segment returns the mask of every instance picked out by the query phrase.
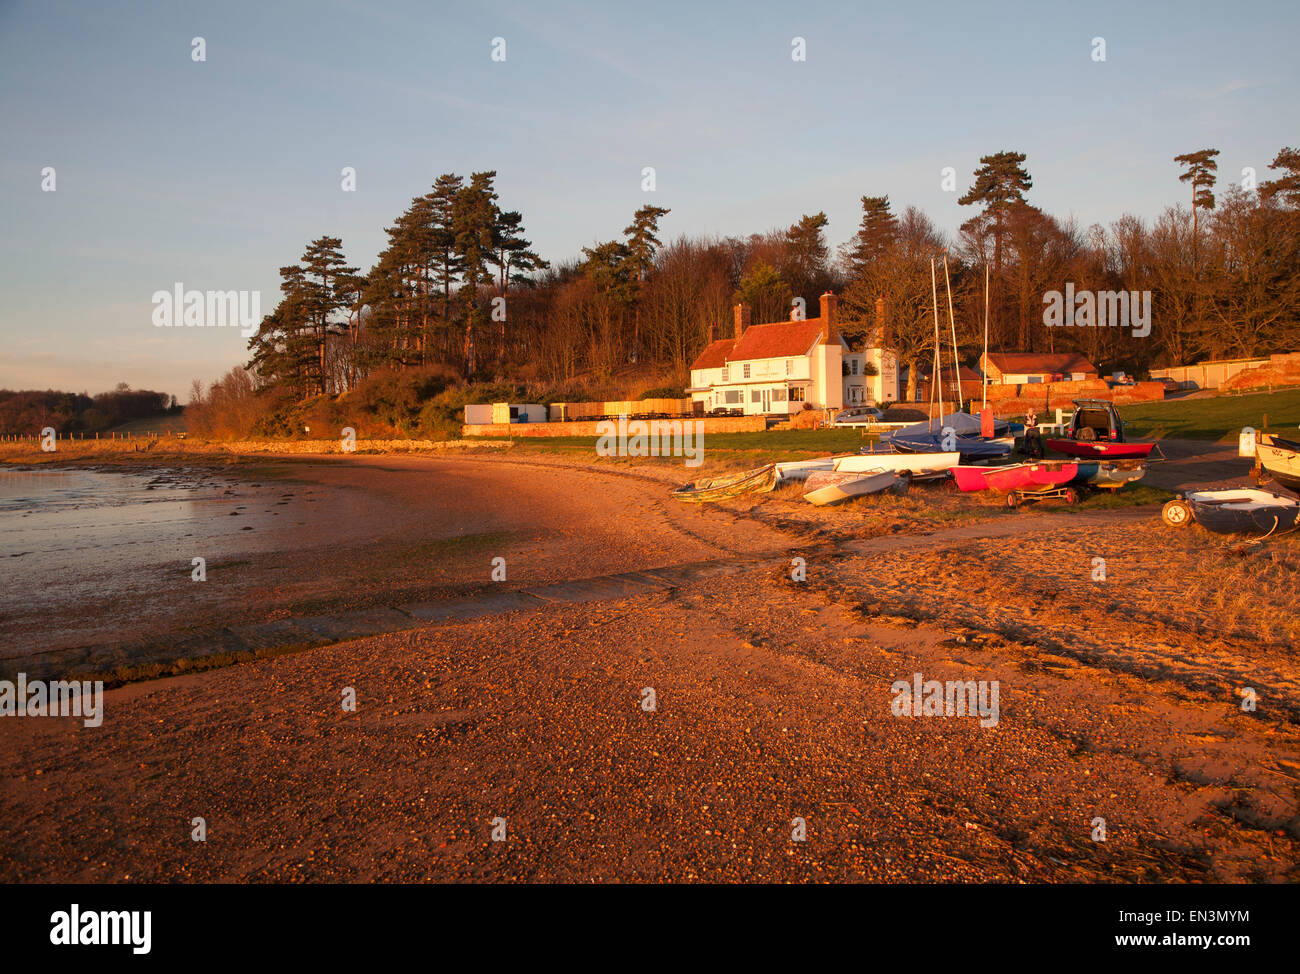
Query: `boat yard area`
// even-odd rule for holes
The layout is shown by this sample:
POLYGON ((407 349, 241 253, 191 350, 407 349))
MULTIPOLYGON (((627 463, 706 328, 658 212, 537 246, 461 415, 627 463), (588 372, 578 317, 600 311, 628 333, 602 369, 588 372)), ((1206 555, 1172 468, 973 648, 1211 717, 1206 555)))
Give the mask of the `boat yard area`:
MULTIPOLYGON (((921 483, 828 509, 804 503, 799 484, 684 506, 669 495, 685 478, 680 460, 592 460, 511 450, 451 457, 278 458, 224 469, 241 483, 225 503, 283 511, 296 529, 278 535, 268 513, 263 542, 212 574, 200 605, 191 586, 141 579, 132 609, 111 589, 86 614, 127 648, 166 642, 167 630, 133 628, 132 616, 184 633, 194 653, 209 634, 258 632, 202 672, 203 660, 131 671, 127 652, 100 731, 88 735, 75 720, 5 722, 0 873, 6 880, 849 879, 952 881, 1294 880, 1300 845, 1300 627, 1294 609, 1300 550, 1295 534, 1259 544, 1161 524, 1159 507, 1172 490, 1247 482, 1250 463, 1225 444, 1163 441, 1168 460, 1114 496, 1010 509, 997 498, 921 483), (899 716, 893 684, 923 679, 999 686, 996 724, 968 716, 899 716), (211 834, 199 853, 183 837, 192 815, 205 814, 211 834), (269 637, 297 627, 316 633, 313 648, 269 637), (511 842, 490 842, 489 821, 506 819, 511 842), (340 712, 340 688, 356 688, 358 712, 340 712), (806 824, 807 841, 790 842, 793 819, 806 824), (489 577, 496 556, 506 559, 504 581, 489 577)), ((85 641, 76 618, 42 630, 69 647, 85 641)), ((749 464, 709 454, 704 476, 749 464)), ((21 641, 24 619, 6 614, 6 635, 21 641)))

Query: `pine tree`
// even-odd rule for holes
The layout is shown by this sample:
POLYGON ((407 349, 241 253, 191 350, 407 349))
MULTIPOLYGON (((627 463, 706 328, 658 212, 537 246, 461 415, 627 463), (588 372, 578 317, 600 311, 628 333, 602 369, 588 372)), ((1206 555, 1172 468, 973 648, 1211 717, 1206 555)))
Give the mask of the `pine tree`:
POLYGON ((485 316, 479 302, 479 285, 493 283, 489 268, 495 256, 495 233, 498 211, 493 183, 496 171, 472 173, 470 183, 457 193, 453 206, 453 228, 455 232, 455 249, 461 265, 463 281, 459 294, 465 315, 465 339, 464 352, 467 374, 472 375, 476 369, 476 335, 480 332, 485 316))
POLYGON ((813 215, 805 215, 786 231, 783 266, 783 275, 790 283, 796 295, 802 296, 812 304, 816 302, 823 285, 827 283, 827 267, 828 249, 823 235, 829 220, 823 211, 813 215))
POLYGON ((659 220, 670 212, 668 208, 646 205, 637 210, 632 224, 624 229, 627 270, 627 275, 632 285, 634 314, 633 355, 637 354, 640 346, 640 298, 642 287, 653 265, 655 253, 662 244, 657 236, 659 220))
POLYGON ((432 223, 433 273, 441 288, 440 330, 442 338, 442 354, 451 353, 452 319, 452 290, 463 269, 456 245, 456 231, 454 223, 455 200, 464 187, 463 178, 449 172, 438 177, 429 195, 432 223))
POLYGON ((1212 189, 1216 180, 1217 164, 1214 157, 1220 154, 1218 149, 1204 149, 1196 152, 1176 156, 1174 161, 1184 166, 1186 171, 1179 177, 1180 181, 1190 183, 1192 190, 1193 235, 1197 233, 1197 209, 1212 210, 1215 206, 1215 197, 1212 189))
MULTIPOLYGON (((522 216, 518 211, 501 212, 497 210, 493 231, 494 259, 498 269, 498 284, 503 297, 516 275, 520 276, 549 267, 548 263, 531 249, 531 243, 523 237, 522 216)), ((498 360, 503 362, 506 350, 506 320, 503 316, 499 323, 498 332, 498 360)))
POLYGON ((1002 263, 1002 244, 1005 233, 1005 217, 1008 209, 1025 202, 1023 193, 1032 187, 1032 179, 1023 167, 1027 154, 1005 150, 998 153, 981 157, 981 167, 974 171, 975 183, 957 202, 961 205, 982 204, 986 214, 993 216, 993 234, 995 242, 995 270, 1000 274, 1002 263))
POLYGON ((858 232, 851 242, 847 257, 847 262, 854 277, 860 277, 870 263, 880 259, 891 250, 898 234, 898 222, 891 210, 888 196, 876 197, 862 196, 863 218, 858 232))
POLYGON ((1259 195, 1264 199, 1279 197, 1280 202, 1294 206, 1300 202, 1300 150, 1284 146, 1278 153, 1268 168, 1281 171, 1286 174, 1275 179, 1261 183, 1259 187, 1259 195))
POLYGON ((957 201, 961 206, 981 204, 984 208, 982 215, 964 222, 961 229, 976 235, 990 234, 994 239, 994 260, 991 301, 994 333, 1001 333, 1001 308, 999 299, 1002 282, 1004 240, 1008 234, 1007 217, 1012 209, 1025 204, 1024 193, 1032 188, 1032 179, 1023 165, 1027 158, 1027 154, 1004 150, 997 153, 980 157, 981 166, 974 171, 974 185, 957 201))
POLYGON ((308 339, 313 351, 312 370, 315 374, 310 385, 314 392, 326 393, 328 384, 325 360, 328 335, 340 329, 334 318, 339 310, 348 306, 349 300, 345 291, 340 290, 341 284, 357 272, 357 268, 347 266, 341 250, 341 238, 322 236, 309 244, 298 264, 281 268, 282 290, 295 312, 294 327, 308 339))

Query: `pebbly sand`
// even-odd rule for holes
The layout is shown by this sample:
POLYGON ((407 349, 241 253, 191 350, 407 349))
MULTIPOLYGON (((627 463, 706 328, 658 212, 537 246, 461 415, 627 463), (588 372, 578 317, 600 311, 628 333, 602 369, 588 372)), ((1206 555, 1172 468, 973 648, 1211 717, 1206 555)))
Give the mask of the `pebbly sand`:
POLYGON ((450 599, 486 591, 491 556, 507 557, 508 586, 701 561, 727 570, 644 594, 454 621, 108 691, 103 727, 50 718, 0 721, 0 877, 7 881, 297 881, 502 880, 1239 881, 1294 882, 1300 842, 1300 686, 1294 594, 1300 547, 1292 537, 1257 546, 1158 525, 1158 509, 1074 512, 1050 503, 1012 513, 990 502, 944 494, 868 499, 842 510, 812 511, 787 492, 699 509, 665 499, 681 471, 651 467, 590 469, 545 461, 373 457, 289 465, 272 487, 297 495, 280 510, 320 512, 247 561, 224 579, 212 571, 200 605, 185 586, 157 591, 132 626, 211 625, 322 600, 332 608, 409 593, 450 599), (990 728, 969 717, 895 717, 890 686, 919 672, 927 679, 998 681, 1001 718, 990 728), (207 820, 208 841, 189 840, 194 816, 207 820), (344 687, 356 688, 357 712, 339 706, 344 687), (805 559, 807 580, 791 578, 793 558, 805 559), (505 819, 506 841, 492 841, 493 819, 505 819), (1256 710, 1241 709, 1243 687, 1256 692, 1256 710), (806 823, 806 840, 792 841, 796 817, 806 823))

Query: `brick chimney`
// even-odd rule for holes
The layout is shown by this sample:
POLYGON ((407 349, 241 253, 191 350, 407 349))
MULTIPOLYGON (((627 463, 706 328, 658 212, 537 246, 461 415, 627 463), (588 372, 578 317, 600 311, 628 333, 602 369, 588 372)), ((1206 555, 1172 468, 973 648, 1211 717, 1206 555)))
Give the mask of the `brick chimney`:
POLYGON ((734 306, 734 336, 736 340, 740 339, 744 331, 749 328, 751 321, 751 310, 747 303, 741 302, 734 306))
POLYGON ((820 297, 820 314, 824 323, 834 326, 838 326, 837 307, 837 297, 830 291, 823 293, 820 297))
POLYGON ((837 343, 839 339, 838 327, 837 298, 833 293, 828 291, 820 295, 820 315, 826 335, 827 344, 837 343))
POLYGON ((883 295, 877 297, 875 305, 875 323, 879 347, 889 349, 892 344, 891 324, 889 319, 887 303, 883 295))

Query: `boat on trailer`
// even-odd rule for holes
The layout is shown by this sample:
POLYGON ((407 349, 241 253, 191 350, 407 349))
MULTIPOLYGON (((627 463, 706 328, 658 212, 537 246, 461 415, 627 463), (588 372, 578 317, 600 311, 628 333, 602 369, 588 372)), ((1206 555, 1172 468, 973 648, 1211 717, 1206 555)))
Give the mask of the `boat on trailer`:
POLYGON ((890 489, 900 492, 908 485, 906 478, 891 470, 863 473, 842 473, 819 471, 809 476, 803 497, 805 501, 818 506, 826 506, 890 489))
POLYGON ((968 466, 955 466, 950 471, 959 489, 968 492, 984 490, 995 490, 1026 495, 1047 491, 1056 491, 1073 481, 1078 473, 1078 463, 1043 461, 996 467, 968 466))
POLYGON ((1170 526, 1180 527, 1194 521, 1211 531, 1223 534, 1269 535, 1293 530, 1300 519, 1300 500, 1262 490, 1248 489, 1233 489, 1193 491, 1167 503, 1162 510, 1162 519, 1170 526))
POLYGON ((676 488, 672 493, 673 498, 688 502, 712 502, 753 492, 767 492, 773 490, 777 483, 778 476, 775 464, 769 464, 759 468, 733 475, 705 479, 676 488))
POLYGON ((1256 453, 1260 475, 1257 479, 1261 479, 1264 473, 1278 484, 1290 490, 1300 493, 1300 442, 1282 438, 1274 434, 1259 433, 1256 439, 1256 453))
POLYGON ((1081 459, 1077 464, 1078 472, 1072 484, 1090 490, 1116 490, 1127 484, 1141 480, 1145 476, 1146 468, 1142 462, 1131 460, 1108 462, 1081 459))
POLYGON ((1046 444, 1049 448, 1074 457, 1103 460, 1144 459, 1149 456, 1156 445, 1152 442, 1127 441, 1124 431, 1125 424, 1113 402, 1099 399, 1074 400, 1075 409, 1070 428, 1064 437, 1046 439, 1046 444))

